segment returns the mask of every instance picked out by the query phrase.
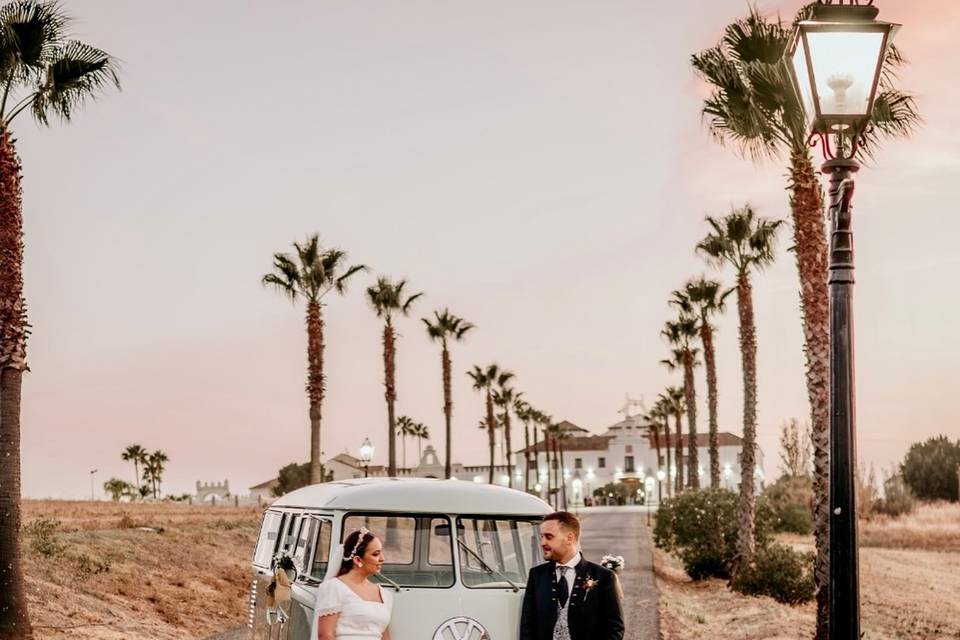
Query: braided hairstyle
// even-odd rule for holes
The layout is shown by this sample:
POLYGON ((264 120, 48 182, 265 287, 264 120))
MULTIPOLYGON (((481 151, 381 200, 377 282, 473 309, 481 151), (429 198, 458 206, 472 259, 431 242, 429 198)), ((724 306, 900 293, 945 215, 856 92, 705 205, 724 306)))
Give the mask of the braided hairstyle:
POLYGON ((344 556, 337 574, 337 577, 341 576, 350 572, 354 566, 353 557, 363 558, 369 545, 376 537, 371 533, 358 530, 348 535, 343 544, 344 552, 344 556))

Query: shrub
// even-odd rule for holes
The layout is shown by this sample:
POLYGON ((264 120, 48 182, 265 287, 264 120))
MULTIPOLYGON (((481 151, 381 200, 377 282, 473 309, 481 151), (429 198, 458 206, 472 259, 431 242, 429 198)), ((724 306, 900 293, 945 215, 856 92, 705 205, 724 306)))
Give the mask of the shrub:
POLYGON ((812 479, 808 476, 794 476, 784 475, 764 490, 763 495, 775 515, 774 530, 778 532, 785 532, 806 535, 811 533, 813 526, 811 508, 813 496, 812 487, 812 479))
POLYGON ((76 563, 76 571, 80 579, 85 579, 98 574, 110 571, 111 564, 109 560, 94 558, 85 553, 80 552, 74 559, 76 563))
POLYGON ((904 481, 916 497, 925 500, 946 500, 954 502, 960 500, 960 488, 958 488, 958 467, 960 467, 960 441, 953 443, 944 435, 919 443, 913 444, 905 457, 900 469, 904 481))
MULTIPOLYGON (((739 495, 727 489, 705 489, 698 491, 688 491, 666 500, 661 504, 653 534, 656 546, 677 555, 691 579, 698 580, 711 576, 729 578, 731 566, 737 552, 739 513, 739 495)), ((769 542, 775 517, 766 500, 758 500, 756 514, 755 539, 758 547, 763 547, 769 542)))
POLYGON ((812 600, 815 594, 815 586, 812 576, 813 553, 798 553, 789 547, 779 544, 773 544, 767 547, 758 549, 752 561, 741 566, 731 583, 732 589, 746 595, 767 595, 782 603, 791 604, 800 604, 812 600))
POLYGON ((29 539, 29 548, 33 553, 47 558, 59 556, 67 547, 60 539, 59 533, 60 521, 46 518, 38 518, 24 526, 23 532, 29 539))
POLYGON ((895 474, 884 481, 884 497, 876 501, 875 510, 879 513, 893 517, 897 517, 914 512, 916 505, 916 499, 899 474, 895 474))

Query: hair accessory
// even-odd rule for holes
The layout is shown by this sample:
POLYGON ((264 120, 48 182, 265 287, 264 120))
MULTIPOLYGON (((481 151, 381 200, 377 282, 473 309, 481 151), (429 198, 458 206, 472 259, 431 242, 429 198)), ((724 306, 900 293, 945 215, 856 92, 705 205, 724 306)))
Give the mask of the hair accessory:
POLYGON ((350 554, 346 558, 346 560, 350 560, 356 556, 357 552, 365 537, 371 533, 366 527, 361 527, 359 530, 360 534, 354 547, 350 554))

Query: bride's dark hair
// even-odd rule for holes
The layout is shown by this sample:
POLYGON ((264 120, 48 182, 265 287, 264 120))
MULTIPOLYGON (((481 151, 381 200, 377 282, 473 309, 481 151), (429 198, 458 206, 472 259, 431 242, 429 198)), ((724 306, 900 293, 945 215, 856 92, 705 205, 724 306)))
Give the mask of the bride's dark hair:
POLYGON ((344 552, 344 556, 337 574, 338 577, 348 573, 353 567, 353 557, 357 557, 361 558, 365 555, 368 545, 376 538, 371 532, 364 532, 357 530, 348 535, 343 544, 344 552))

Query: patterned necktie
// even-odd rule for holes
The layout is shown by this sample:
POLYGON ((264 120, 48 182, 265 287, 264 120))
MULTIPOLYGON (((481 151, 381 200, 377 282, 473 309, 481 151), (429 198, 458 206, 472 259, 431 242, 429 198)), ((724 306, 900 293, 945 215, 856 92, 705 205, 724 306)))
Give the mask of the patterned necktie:
POLYGON ((566 606, 569 595, 569 587, 565 575, 570 568, 570 567, 562 565, 558 567, 560 571, 560 575, 558 587, 558 601, 561 608, 566 606))

